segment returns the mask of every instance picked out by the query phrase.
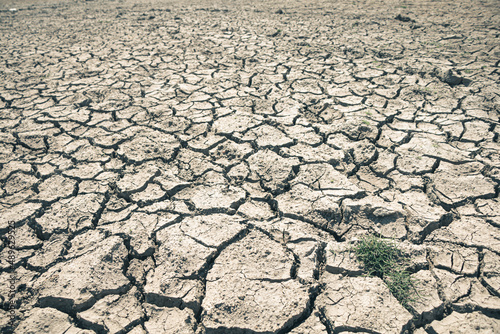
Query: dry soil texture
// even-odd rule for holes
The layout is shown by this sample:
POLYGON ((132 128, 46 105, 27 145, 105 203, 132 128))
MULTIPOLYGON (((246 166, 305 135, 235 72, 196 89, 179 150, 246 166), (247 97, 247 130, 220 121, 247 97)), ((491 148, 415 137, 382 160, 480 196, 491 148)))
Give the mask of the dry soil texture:
POLYGON ((2 1, 0 7, 0 324, 2 333, 190 333, 205 334, 414 333, 500 333, 500 78, 500 2, 496 0, 410 1, 136 1, 2 1), (395 239, 410 261, 409 268, 417 284, 419 297, 404 309, 380 278, 367 277, 351 248, 366 233, 395 239), (9 306, 15 316, 10 324, 9 306))

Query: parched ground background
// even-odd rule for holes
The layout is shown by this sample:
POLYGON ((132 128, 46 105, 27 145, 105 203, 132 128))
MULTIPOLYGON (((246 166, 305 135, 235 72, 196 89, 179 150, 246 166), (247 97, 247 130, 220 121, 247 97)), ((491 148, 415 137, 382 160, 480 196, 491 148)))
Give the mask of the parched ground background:
POLYGON ((500 333, 500 80, 500 2, 495 0, 413 1, 228 1, 1 1, 0 6, 0 320, 1 333, 247 333, 500 333), (407 256, 419 296, 404 309, 380 278, 367 277, 351 249, 366 233, 392 238, 407 256), (15 322, 9 326, 8 306, 15 306, 15 322), (14 233, 15 246, 6 238, 14 233), (14 247, 14 263, 8 260, 14 247))

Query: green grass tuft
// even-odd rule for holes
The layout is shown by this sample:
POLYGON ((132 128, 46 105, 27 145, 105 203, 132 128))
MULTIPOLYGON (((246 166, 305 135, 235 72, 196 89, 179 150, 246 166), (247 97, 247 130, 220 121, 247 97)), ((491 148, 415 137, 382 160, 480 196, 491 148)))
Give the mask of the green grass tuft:
POLYGON ((361 242, 354 247, 353 250, 357 257, 363 264, 366 271, 367 275, 379 277, 384 281, 395 298, 407 309, 410 302, 415 301, 416 292, 413 281, 411 277, 411 273, 404 269, 407 263, 401 252, 394 243, 388 240, 372 236, 367 236, 361 240, 361 242))

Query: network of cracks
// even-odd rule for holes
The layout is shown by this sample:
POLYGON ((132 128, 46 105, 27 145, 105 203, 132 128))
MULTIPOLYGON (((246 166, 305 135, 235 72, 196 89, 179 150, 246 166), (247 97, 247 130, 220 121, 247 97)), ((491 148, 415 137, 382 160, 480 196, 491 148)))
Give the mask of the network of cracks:
POLYGON ((4 333, 184 333, 203 334, 416 333, 498 333, 500 329, 500 167, 499 10, 496 1, 403 2, 395 6, 381 1, 233 2, 179 2, 76 1, 69 3, 52 0, 45 3, 34 1, 0 8, 0 264, 0 327, 4 333), (392 294, 382 278, 369 276, 352 250, 366 234, 390 239, 403 253, 418 296, 404 306, 392 294))

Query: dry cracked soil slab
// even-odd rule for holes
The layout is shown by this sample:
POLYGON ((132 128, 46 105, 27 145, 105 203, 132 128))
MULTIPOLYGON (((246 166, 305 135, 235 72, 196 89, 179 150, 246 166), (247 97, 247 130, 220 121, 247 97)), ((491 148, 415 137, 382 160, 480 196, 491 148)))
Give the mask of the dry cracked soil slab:
POLYGON ((0 327, 2 333, 226 334, 447 333, 500 333, 500 7, 497 0, 417 1, 388 2, 380 0, 245 1, 117 0, 4 0, 0 2, 0 327), (403 265, 417 295, 406 301, 394 286, 394 278, 383 274, 373 277, 354 251, 367 234, 390 239, 407 261, 403 265))

